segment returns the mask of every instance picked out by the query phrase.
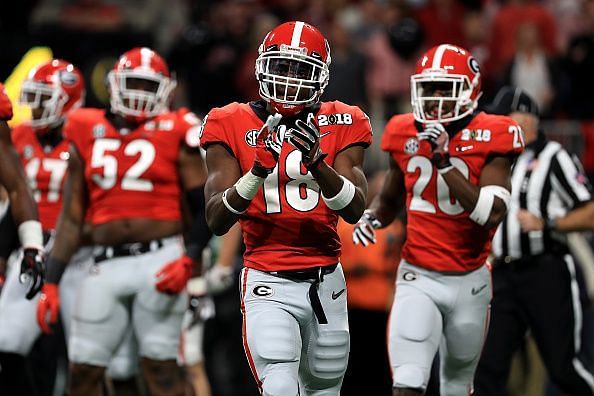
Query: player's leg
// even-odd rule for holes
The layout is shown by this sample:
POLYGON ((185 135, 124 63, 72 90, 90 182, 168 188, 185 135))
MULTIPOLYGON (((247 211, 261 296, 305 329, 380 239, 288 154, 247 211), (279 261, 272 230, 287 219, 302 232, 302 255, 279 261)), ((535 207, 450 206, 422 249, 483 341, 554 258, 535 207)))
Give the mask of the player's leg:
POLYGON ((133 396, 140 395, 137 382, 137 375, 139 371, 138 345, 134 333, 133 328, 129 326, 123 339, 109 363, 107 370, 107 380, 117 396, 133 396))
POLYGON ((594 394, 594 377, 592 373, 592 362, 587 352, 588 348, 583 344, 589 342, 590 333, 584 332, 589 319, 584 314, 582 303, 587 298, 584 293, 580 293, 581 289, 579 279, 582 274, 570 254, 563 257, 551 255, 543 255, 531 280, 531 282, 545 293, 528 293, 528 290, 521 290, 523 296, 526 300, 528 315, 534 338, 538 347, 549 375, 553 382, 567 394, 588 396, 594 394))
POLYGON ((188 296, 184 291, 178 295, 171 295, 158 292, 155 287, 156 279, 156 273, 167 263, 183 255, 182 247, 177 238, 169 238, 163 241, 164 245, 157 251, 144 254, 134 261, 135 272, 140 281, 139 291, 135 295, 132 309, 134 330, 138 343, 141 366, 150 394, 154 396, 182 396, 184 392, 184 380, 182 370, 177 364, 177 357, 183 316, 188 303, 188 296))
POLYGON ((299 373, 305 396, 338 396, 347 367, 350 344, 347 309, 346 285, 342 269, 340 264, 332 273, 324 275, 323 280, 318 287, 318 293, 328 324, 319 324, 317 319, 309 320, 313 314, 311 311, 307 322, 302 324, 302 352, 299 373))
POLYGON ((127 258, 118 258, 96 263, 90 274, 83 280, 78 290, 76 307, 71 323, 71 333, 68 346, 70 365, 70 373, 69 396, 100 395, 101 391, 105 370, 117 348, 124 336, 129 325, 129 304, 126 298, 136 286, 137 280, 134 270, 127 258))
POLYGON ((22 256, 22 252, 16 252, 9 258, 9 269, 7 278, 0 297, 0 351, 10 353, 18 354, 24 356, 28 354, 37 338, 42 333, 36 321, 36 310, 39 294, 29 301, 25 298, 29 285, 20 283, 19 278, 19 265, 22 256))
POLYGON ((186 368, 187 386, 191 388, 194 394, 201 396, 211 396, 211 390, 205 367, 204 360, 203 346, 205 323, 206 318, 203 312, 209 311, 207 316, 210 317, 214 314, 214 302, 210 296, 204 296, 197 299, 199 303, 209 304, 209 308, 203 309, 199 306, 186 310, 183 320, 180 353, 178 359, 178 363, 186 368))
POLYGON ((399 268, 396 284, 395 296, 389 319, 388 350, 392 369, 394 396, 413 396, 422 395, 428 384, 433 360, 438 349, 442 331, 442 315, 434 298, 441 285, 433 279, 434 273, 420 269, 402 261, 399 268))
POLYGON ((440 347, 440 357, 441 361, 440 374, 440 390, 441 396, 457 396, 470 394, 473 386, 474 375, 481 353, 488 327, 489 305, 492 293, 491 273, 487 267, 483 267, 463 276, 453 276, 446 279, 453 294, 452 303, 445 318, 442 341, 440 347))
POLYGON ((0 299, 0 388, 7 394, 21 394, 26 395, 34 393, 34 381, 26 357, 41 332, 36 320, 36 310, 38 295, 31 300, 24 298, 29 285, 19 283, 19 274, 20 252, 15 252, 9 259, 9 268, 0 299))
POLYGON ((245 351, 252 373, 261 391, 264 396, 298 396, 298 377, 299 359, 301 348, 301 335, 296 317, 291 313, 293 309, 291 303, 299 298, 304 300, 307 288, 303 285, 303 293, 301 297, 295 296, 288 290, 297 283, 284 279, 275 277, 256 270, 246 268, 242 271, 241 282, 241 306, 243 317, 243 339, 245 351))
POLYGON ((524 314, 522 311, 524 304, 517 298, 519 289, 513 278, 513 271, 506 263, 493 268, 493 297, 491 305, 489 329, 475 375, 474 386, 475 396, 499 396, 505 393, 513 356, 523 342, 527 328, 524 314))

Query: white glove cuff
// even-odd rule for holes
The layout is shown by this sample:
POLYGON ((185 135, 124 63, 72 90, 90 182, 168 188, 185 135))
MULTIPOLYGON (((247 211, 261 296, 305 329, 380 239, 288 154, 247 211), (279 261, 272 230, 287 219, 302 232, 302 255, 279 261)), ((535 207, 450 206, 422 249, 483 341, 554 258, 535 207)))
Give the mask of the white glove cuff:
POLYGON ((186 289, 189 295, 199 296, 207 294, 207 282, 204 277, 200 276, 201 277, 195 277, 190 279, 187 283, 186 289))
POLYGON ((36 220, 29 220, 21 223, 18 228, 18 233, 21 244, 24 248, 34 248, 39 250, 43 250, 43 236, 42 227, 40 222, 36 220))
POLYGON ((335 211, 341 210, 350 204, 353 199, 355 195, 356 189, 353 183, 342 175, 339 176, 343 179, 343 185, 341 189, 334 197, 328 198, 322 193, 322 197, 326 204, 329 208, 335 211))
POLYGON ((235 187, 238 194, 243 198, 251 201, 265 181, 265 178, 260 177, 255 175, 250 171, 249 171, 244 175, 235 183, 235 187))
POLYGON ((495 185, 490 185, 488 186, 483 186, 480 190, 479 197, 475 207, 470 214, 470 219, 482 226, 486 224, 491 213, 495 196, 499 197, 504 203, 507 209, 509 206, 509 202, 511 198, 511 195, 509 191, 503 187, 495 185))

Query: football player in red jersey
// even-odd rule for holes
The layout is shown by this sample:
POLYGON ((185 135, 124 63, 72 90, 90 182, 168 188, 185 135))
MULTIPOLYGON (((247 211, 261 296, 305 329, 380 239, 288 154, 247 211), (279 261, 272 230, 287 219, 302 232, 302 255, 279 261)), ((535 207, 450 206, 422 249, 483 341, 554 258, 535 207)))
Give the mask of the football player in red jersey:
POLYGON ((10 136, 10 128, 7 123, 13 116, 12 104, 5 91, 4 86, 0 82, 0 184, 6 188, 10 200, 14 203, 11 207, 11 214, 18 225, 18 234, 21 245, 24 249, 24 253, 20 268, 21 280, 31 282, 27 296, 31 299, 40 289, 43 283, 43 266, 42 261, 43 239, 41 224, 38 220, 38 215, 35 202, 28 187, 26 179, 21 167, 10 136))
MULTIPOLYGON (((50 235, 53 231, 62 203, 62 186, 67 167, 68 147, 62 136, 62 128, 66 115, 70 110, 80 107, 84 100, 84 81, 81 73, 74 65, 62 60, 54 59, 32 69, 23 83, 21 93, 21 104, 31 107, 32 119, 19 125, 12 130, 12 140, 33 193, 44 235, 44 243, 48 243, 50 235)), ((37 301, 19 281, 18 271, 11 271, 0 299, 0 364, 11 369, 3 370, 0 376, 0 387, 7 392, 29 394, 30 381, 25 375, 27 367, 25 360, 41 331, 36 322, 35 316, 37 301), (23 298, 27 295, 31 300, 23 298)), ((10 239, 10 234, 16 233, 16 228, 8 215, 3 220, 3 239, 10 239)), ((74 302, 74 288, 64 288, 62 298, 67 301, 64 313, 68 314, 74 302)), ((81 267, 88 256, 83 253, 77 256, 77 264, 70 267, 74 269, 81 267)), ((2 256, 8 256, 13 246, 3 244, 2 256)), ((53 378, 55 374, 55 367, 50 364, 45 375, 53 378)), ((81 271, 70 271, 67 279, 72 279, 73 274, 81 271)), ((69 329, 65 320, 66 334, 69 329)))
POLYGON ((368 117, 357 107, 338 102, 320 102, 320 97, 329 80, 330 49, 326 39, 315 27, 303 22, 287 22, 276 27, 268 33, 260 47, 255 67, 262 100, 249 103, 234 103, 213 110, 206 116, 200 143, 206 150, 209 175, 205 189, 207 204, 207 221, 215 234, 223 234, 238 220, 241 224, 246 248, 241 279, 244 348, 254 377, 264 395, 284 396, 307 395, 338 395, 348 360, 349 340, 344 276, 339 263, 340 244, 336 229, 338 215, 355 224, 364 209, 367 184, 361 168, 365 149, 371 142, 371 129, 368 117))
POLYGON ((434 356, 439 348, 441 363, 441 396, 471 395, 473 378, 486 333, 491 289, 490 271, 486 262, 495 228, 505 215, 510 197, 510 171, 514 160, 524 148, 521 129, 512 119, 476 111, 478 99, 481 93, 481 77, 478 63, 466 49, 443 43, 431 49, 422 56, 411 79, 413 113, 394 116, 386 126, 380 147, 390 155, 390 166, 381 192, 373 201, 355 228, 353 235, 355 243, 375 243, 375 229, 384 227, 391 223, 405 203, 407 212, 407 236, 397 277, 395 298, 390 317, 388 346, 393 376, 394 396, 422 395, 427 385, 434 356))
POLYGON ((65 267, 78 245, 81 227, 86 219, 92 226, 91 235, 95 245, 93 269, 81 284, 69 342, 70 373, 71 377, 69 395, 100 395, 102 378, 106 367, 131 326, 134 330, 140 361, 150 393, 154 395, 183 395, 184 382, 176 361, 182 318, 187 305, 187 294, 183 293, 208 237, 203 208, 204 204, 203 185, 206 178, 205 168, 197 146, 199 120, 186 110, 168 112, 168 105, 175 83, 164 60, 150 48, 135 48, 122 55, 108 76, 111 101, 109 110, 83 108, 70 112, 63 131, 70 145, 68 171, 63 205, 54 246, 48 258, 46 280, 38 306, 37 319, 44 330, 55 320, 59 306, 58 285, 65 267), (182 230, 180 201, 182 187, 194 215, 196 234, 185 253, 180 234, 182 230))

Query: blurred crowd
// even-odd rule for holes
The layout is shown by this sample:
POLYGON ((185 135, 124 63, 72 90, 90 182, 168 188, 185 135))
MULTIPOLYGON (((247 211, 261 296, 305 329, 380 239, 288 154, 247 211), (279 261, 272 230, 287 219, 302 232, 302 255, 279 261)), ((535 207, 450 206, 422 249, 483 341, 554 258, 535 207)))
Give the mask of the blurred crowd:
MULTIPOLYGON (((330 81, 322 100, 339 100, 359 106, 371 115, 377 143, 387 119, 394 114, 410 111, 410 78, 419 55, 429 47, 445 42, 457 44, 470 50, 482 65, 484 104, 488 103, 503 84, 521 87, 537 101, 545 120, 577 120, 583 143, 585 166, 594 171, 594 138, 594 79, 590 74, 594 69, 594 0, 197 0, 23 0, 4 4, 0 19, 0 35, 3 45, 0 55, 0 81, 4 81, 27 50, 34 46, 49 46, 55 57, 67 59, 80 66, 88 82, 87 105, 103 107, 109 101, 104 79, 119 54, 135 46, 147 45, 165 55, 178 80, 174 107, 188 106, 201 117, 212 108, 236 101, 243 102, 259 98, 254 65, 264 34, 281 21, 302 20, 317 26, 331 42, 330 81)), ((373 326, 385 326, 401 243, 405 239, 403 221, 383 231, 373 252, 360 257, 345 242, 343 263, 348 281, 352 344, 356 356, 358 347, 387 358, 383 339, 364 341, 365 333, 373 326)), ((217 316, 207 323, 205 338, 205 359, 214 395, 258 395, 243 355, 241 340, 241 315, 237 306, 238 292, 235 288, 215 298, 217 316)), ((356 387, 366 375, 366 362, 352 362, 349 366, 358 376, 347 375, 345 388, 352 394, 365 394, 356 387)), ((370 180, 370 194, 377 190, 382 174, 370 180)), ((368 372, 389 365, 379 360, 376 365, 367 365, 368 372)), ((350 238, 351 228, 342 224, 345 239, 350 238)), ((389 389, 389 372, 385 372, 383 387, 389 389)), ((370 173, 378 169, 373 166, 367 166, 370 173)), ((242 265, 238 257, 237 270, 242 265)))
POLYGON ((330 40, 332 52, 331 79, 325 99, 338 99, 361 106, 371 113, 385 116, 408 110, 409 77, 415 61, 424 50, 438 43, 448 42, 468 48, 482 65, 485 99, 490 99, 502 84, 520 86, 533 96, 547 118, 588 119, 594 114, 594 103, 590 97, 594 80, 588 77, 594 61, 594 2, 590 0, 249 0, 211 1, 207 0, 31 0, 11 3, 0 18, 0 30, 5 44, 0 65, 0 77, 6 77, 19 57, 32 45, 48 45, 56 54, 84 67, 91 81, 94 104, 100 104, 105 98, 101 82, 101 70, 106 60, 133 46, 148 45, 165 54, 182 82, 177 98, 179 103, 188 104, 201 115, 211 108, 232 101, 245 101, 257 98, 257 84, 253 76, 253 67, 259 45, 265 33, 279 21, 295 19, 307 21, 317 26, 330 40))

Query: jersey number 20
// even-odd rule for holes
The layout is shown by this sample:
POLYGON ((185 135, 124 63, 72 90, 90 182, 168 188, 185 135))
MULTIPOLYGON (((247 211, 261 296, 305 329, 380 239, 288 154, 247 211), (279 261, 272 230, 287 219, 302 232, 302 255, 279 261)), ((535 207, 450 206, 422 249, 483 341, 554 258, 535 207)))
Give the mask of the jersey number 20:
MULTIPOLYGON (((428 158, 420 156, 415 156, 410 159, 407 165, 407 172, 413 173, 420 169, 419 176, 414 185, 412 191, 412 198, 408 209, 423 212, 432 213, 436 213, 436 209, 433 203, 423 198, 422 194, 431 180, 434 169, 432 163, 428 158)), ((457 200, 452 202, 449 188, 443 177, 438 172, 436 180, 437 185, 436 187, 437 203, 440 210, 449 215, 457 215, 463 212, 463 208, 457 200)), ((467 164, 462 160, 458 158, 450 158, 451 162, 467 179, 469 176, 469 169, 467 164)))

